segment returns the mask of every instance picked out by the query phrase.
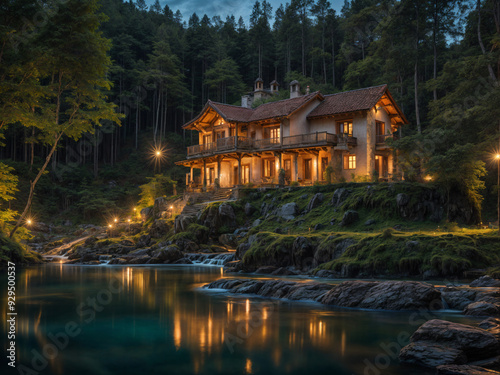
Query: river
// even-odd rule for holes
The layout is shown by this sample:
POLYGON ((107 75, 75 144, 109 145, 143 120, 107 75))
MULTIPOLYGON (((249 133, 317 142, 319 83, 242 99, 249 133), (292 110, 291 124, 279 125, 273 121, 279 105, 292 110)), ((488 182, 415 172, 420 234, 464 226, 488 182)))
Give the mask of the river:
MULTIPOLYGON (((316 303, 264 299, 252 296, 232 295, 226 292, 203 290, 201 286, 221 277, 223 271, 217 267, 181 266, 128 267, 116 266, 78 266, 57 264, 46 265, 17 270, 17 334, 16 338, 17 364, 42 374, 101 375, 154 374, 289 374, 375 375, 380 374, 429 375, 435 372, 400 365, 395 354, 421 323, 430 318, 440 318, 463 323, 478 322, 451 311, 433 313, 365 311, 333 308, 316 303)), ((2 341, 6 352, 7 321, 6 287, 1 291, 2 341)), ((6 272, 1 270, 2 280, 6 281, 6 272)))

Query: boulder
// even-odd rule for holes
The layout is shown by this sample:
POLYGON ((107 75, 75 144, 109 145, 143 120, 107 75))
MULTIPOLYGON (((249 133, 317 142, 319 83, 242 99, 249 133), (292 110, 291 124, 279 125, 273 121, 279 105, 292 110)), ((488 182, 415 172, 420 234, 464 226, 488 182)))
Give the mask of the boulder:
POLYGON ((145 254, 140 256, 134 257, 135 258, 129 260, 129 264, 146 264, 151 258, 149 255, 145 254))
POLYGON ((239 244, 236 250, 236 258, 241 260, 247 251, 250 249, 251 245, 250 243, 246 242, 239 244))
POLYGON ((445 303, 446 303, 447 307, 451 309, 462 310, 468 305, 475 301, 476 296, 476 292, 470 289, 450 287, 445 288, 441 289, 441 294, 445 303))
POLYGON ((141 217, 143 221, 147 221, 148 219, 152 218, 153 214, 153 207, 144 207, 140 212, 141 217))
POLYGON ((369 220, 365 221, 364 225, 367 226, 371 226, 375 224, 377 222, 373 219, 367 219, 369 220))
POLYGON ((140 256, 147 255, 149 256, 151 252, 151 250, 150 248, 147 248, 143 249, 138 249, 127 254, 130 256, 138 257, 140 256))
POLYGON ((219 243, 220 243, 225 246, 227 246, 233 248, 237 246, 237 239, 235 235, 233 234, 223 234, 219 236, 219 243))
POLYGON ((277 215, 282 218, 286 220, 293 220, 299 211, 298 206, 295 202, 290 202, 292 203, 287 203, 282 206, 278 209, 277 215))
POLYGON ((354 223, 359 220, 359 215, 357 211, 351 210, 349 210, 344 213, 340 226, 348 226, 354 223))
POLYGON ((475 302, 470 304, 465 307, 464 312, 465 315, 476 316, 500 316, 500 308, 498 304, 482 301, 478 301, 480 302, 475 302))
POLYGON ((174 245, 171 245, 167 247, 156 252, 153 256, 159 259, 165 263, 172 263, 184 257, 183 253, 180 251, 178 247, 174 245))
POLYGON ((479 278, 475 280, 470 283, 470 287, 500 287, 500 280, 496 279, 493 278, 487 275, 479 278))
POLYGON ((230 227, 235 227, 236 225, 236 215, 233 208, 231 204, 227 203, 223 203, 219 205, 218 210, 219 221, 221 225, 226 225, 230 227))
POLYGON ((324 195, 321 193, 316 193, 310 200, 306 209, 308 212, 319 206, 323 202, 324 198, 324 195))
POLYGON ((339 188, 334 191, 331 202, 334 207, 338 207, 342 205, 350 193, 347 189, 343 188, 339 188))
POLYGON ((256 210, 256 208, 249 202, 245 204, 244 210, 246 215, 248 216, 252 216, 256 210))
POLYGON ((461 350, 429 342, 413 342, 401 349, 399 356, 400 362, 427 367, 436 367, 441 365, 458 364, 464 364, 467 362, 467 358, 461 350))
POLYGON ((149 235, 153 238, 159 238, 164 236, 168 234, 169 230, 171 229, 171 225, 167 220, 161 219, 156 219, 151 226, 149 230, 149 235))
POLYGON ((149 235, 144 235, 140 236, 137 242, 137 245, 135 245, 139 248, 143 248, 149 246, 149 245, 151 242, 151 236, 149 235))
POLYGON ((193 216, 189 215, 183 215, 181 214, 176 217, 174 221, 174 233, 179 233, 185 231, 187 231, 188 226, 196 220, 197 219, 193 216))
POLYGON ((442 365, 437 367, 437 375, 489 375, 500 374, 500 372, 483 368, 483 367, 467 365, 442 365))
POLYGON ((257 219, 252 223, 252 227, 255 227, 261 224, 262 220, 261 219, 257 219))
POLYGON ((270 274, 276 270, 277 270, 277 267, 273 266, 265 266, 258 268, 255 272, 255 273, 260 274, 270 274))
POLYGON ((155 217, 161 217, 162 213, 168 210, 169 205, 167 199, 163 197, 159 197, 154 200, 153 211, 155 217))
POLYGON ((323 229, 325 226, 323 224, 319 223, 315 225, 313 229, 316 231, 319 230, 323 229))
POLYGON ((408 195, 403 193, 399 193, 396 197, 396 202, 398 206, 399 207, 403 207, 408 205, 410 201, 410 199, 408 195))
POLYGON ((418 328, 411 338, 411 342, 416 342, 421 341, 434 343, 463 351, 466 356, 468 361, 480 360, 490 358, 496 356, 500 350, 500 346, 493 334, 483 329, 467 325, 435 319, 427 322, 418 328))
POLYGON ((374 282, 354 280, 356 281, 346 281, 340 284, 327 293, 321 302, 325 304, 347 307, 394 310, 419 310, 417 309, 432 310, 442 308, 440 292, 431 285, 425 283, 412 281, 396 281, 374 282))

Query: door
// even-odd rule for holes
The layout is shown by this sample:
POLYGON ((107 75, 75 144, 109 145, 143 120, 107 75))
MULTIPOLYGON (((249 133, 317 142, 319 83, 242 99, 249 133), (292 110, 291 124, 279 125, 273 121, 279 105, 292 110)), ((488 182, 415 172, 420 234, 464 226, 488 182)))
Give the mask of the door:
POLYGON ((248 165, 242 165, 242 184, 248 184, 250 181, 250 166, 248 165))
POLYGON ((233 170, 233 185, 238 185, 238 168, 236 165, 233 170))
POLYGON ((312 159, 305 159, 304 162, 304 179, 307 180, 311 180, 312 178, 312 159))

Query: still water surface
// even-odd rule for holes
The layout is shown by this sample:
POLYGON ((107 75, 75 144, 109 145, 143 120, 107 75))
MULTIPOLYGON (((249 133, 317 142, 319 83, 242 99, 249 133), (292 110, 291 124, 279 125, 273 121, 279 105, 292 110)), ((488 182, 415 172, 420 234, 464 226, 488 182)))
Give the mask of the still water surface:
MULTIPOLYGON (((39 366, 39 374, 104 375, 152 374, 290 374, 374 375, 379 374, 429 375, 434 373, 400 365, 393 354, 398 348, 398 338, 405 341, 428 318, 439 318, 466 323, 475 322, 453 312, 445 312, 429 316, 413 313, 366 311, 333 308, 314 303, 292 302, 232 295, 226 292, 201 290, 201 286, 221 277, 221 269, 206 267, 159 266, 151 267, 77 266, 51 264, 17 271, 17 361, 27 367, 39 366), (45 350, 50 358, 45 364, 40 357, 33 361, 35 355, 45 350), (52 338, 59 337, 59 346, 66 346, 55 353, 52 338), (73 336, 65 340, 66 331, 73 336)), ((1 292, 2 342, 6 351, 6 289, 1 292)), ((4 271, 1 279, 7 280, 4 271)))

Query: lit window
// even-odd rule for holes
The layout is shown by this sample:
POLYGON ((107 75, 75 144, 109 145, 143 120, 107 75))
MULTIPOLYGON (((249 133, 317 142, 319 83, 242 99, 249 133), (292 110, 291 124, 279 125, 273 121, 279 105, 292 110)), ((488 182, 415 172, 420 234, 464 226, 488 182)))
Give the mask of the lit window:
POLYGON ((353 126, 352 121, 342 121, 344 122, 339 122, 338 125, 339 134, 347 135, 348 136, 352 136, 353 134, 353 126))
POLYGON ((344 169, 356 169, 356 156, 354 155, 346 155, 348 156, 344 156, 344 169))
POLYGON ((280 128, 271 128, 270 131, 270 138, 273 139, 279 139, 280 137, 280 128))

